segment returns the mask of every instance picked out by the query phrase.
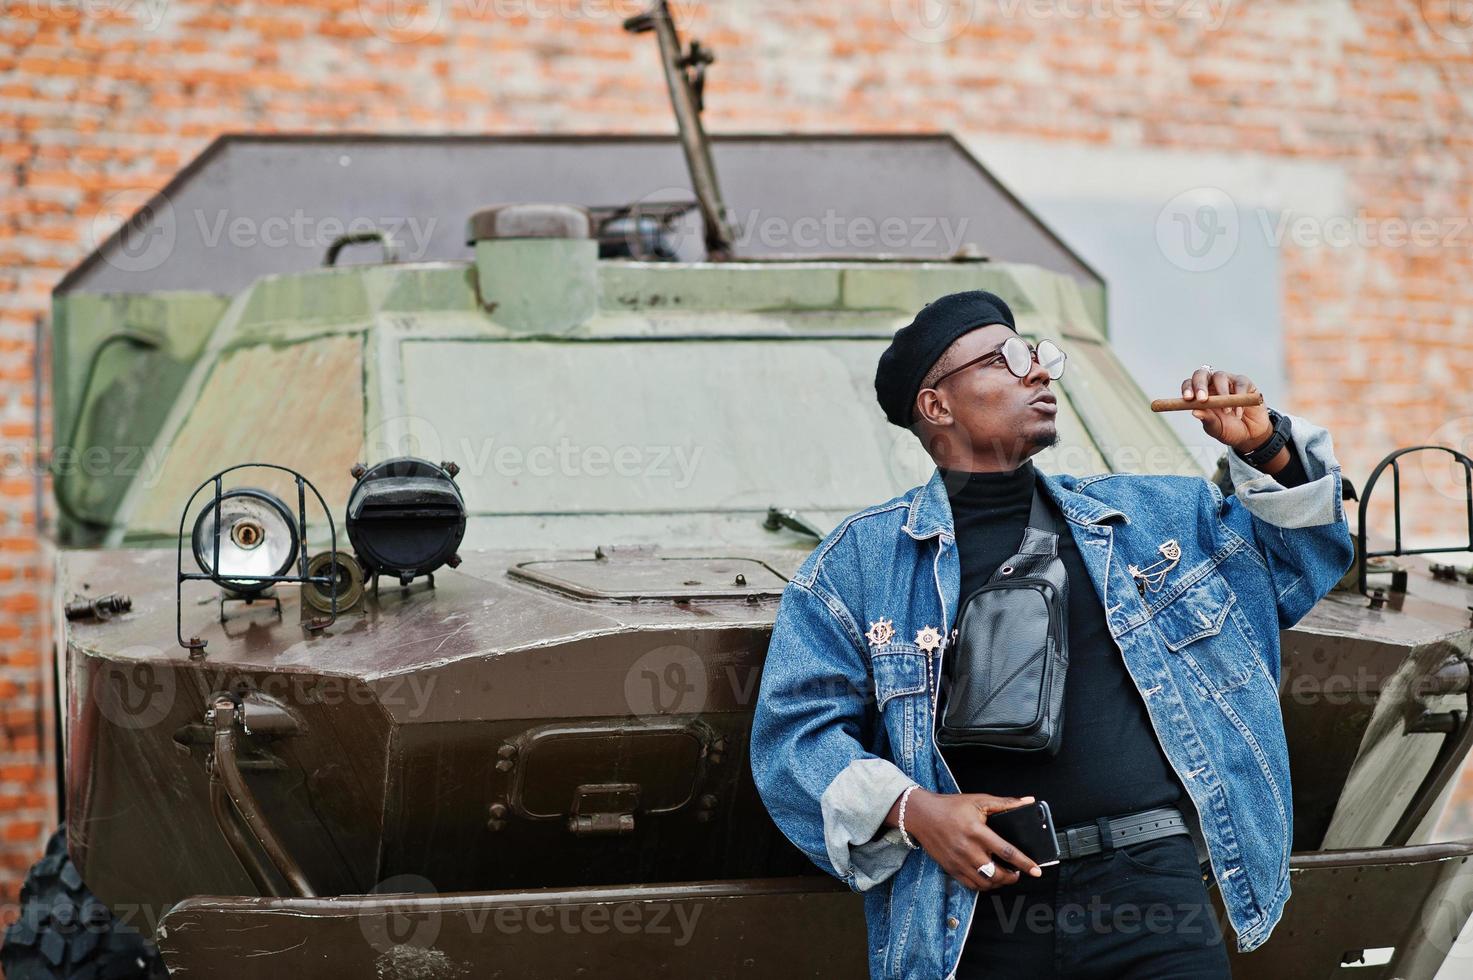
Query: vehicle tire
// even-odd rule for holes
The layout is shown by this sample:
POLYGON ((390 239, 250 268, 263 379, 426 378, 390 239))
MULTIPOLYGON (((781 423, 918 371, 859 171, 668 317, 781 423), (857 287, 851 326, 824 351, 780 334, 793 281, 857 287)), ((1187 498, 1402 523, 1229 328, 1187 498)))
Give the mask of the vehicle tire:
POLYGON ((87 888, 67 852, 64 825, 49 840, 44 857, 32 866, 22 888, 20 917, 7 928, 0 954, 5 980, 156 980, 169 976, 156 947, 136 929, 123 923, 87 888))

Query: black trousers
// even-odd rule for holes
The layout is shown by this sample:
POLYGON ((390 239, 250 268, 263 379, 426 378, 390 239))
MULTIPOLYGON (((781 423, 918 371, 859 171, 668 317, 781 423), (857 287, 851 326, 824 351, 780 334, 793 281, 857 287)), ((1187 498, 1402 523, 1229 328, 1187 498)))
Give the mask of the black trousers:
POLYGON ((1045 867, 1040 878, 1021 877, 1018 883, 980 894, 957 972, 957 980, 1005 978, 1230 978, 1223 928, 1216 919, 1189 835, 1179 834, 1045 867))

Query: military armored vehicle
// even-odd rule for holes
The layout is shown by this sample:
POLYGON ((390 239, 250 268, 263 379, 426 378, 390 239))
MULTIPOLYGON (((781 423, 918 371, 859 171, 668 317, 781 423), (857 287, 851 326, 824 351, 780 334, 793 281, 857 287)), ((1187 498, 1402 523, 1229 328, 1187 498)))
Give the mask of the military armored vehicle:
MULTIPOLYGON (((1088 473, 1129 467, 1203 473, 1110 349, 1102 280, 948 136, 728 136, 707 140, 699 127, 701 48, 685 49, 660 6, 631 28, 657 30, 682 126, 681 137, 230 136, 219 139, 56 287, 51 323, 58 554, 56 630, 62 698, 67 853, 55 848, 5 946, 12 976, 86 976, 102 946, 99 905, 152 938, 173 974, 265 978, 858 977, 867 969, 861 897, 816 869, 772 825, 750 779, 747 735, 768 639, 785 579, 840 518, 926 480, 931 466, 912 436, 887 425, 873 399, 873 365, 892 333, 933 296, 982 287, 1006 297, 1028 339, 1054 338, 1072 357, 1058 391, 1061 441, 1038 458, 1046 469, 1088 473)), ((1283 636, 1282 698, 1293 763, 1293 896, 1271 942, 1234 960, 1240 976, 1434 976, 1468 919, 1470 842, 1430 839, 1469 742, 1470 578, 1373 539, 1340 589, 1283 636)))

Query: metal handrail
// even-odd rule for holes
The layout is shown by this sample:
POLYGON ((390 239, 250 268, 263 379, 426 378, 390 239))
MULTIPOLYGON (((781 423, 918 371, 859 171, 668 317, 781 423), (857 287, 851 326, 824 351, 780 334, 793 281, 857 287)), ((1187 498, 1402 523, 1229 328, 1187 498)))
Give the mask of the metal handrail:
MULTIPOLYGON (((219 779, 230 802, 245 828, 297 897, 312 898, 317 894, 300 867, 264 818, 255 797, 240 772, 237 757, 237 705, 230 697, 219 697, 212 704, 208 716, 214 727, 214 750, 212 770, 219 779)), ((226 830, 217 812, 223 832, 239 860, 254 880, 260 869, 252 871, 254 859, 242 854, 238 846, 246 844, 243 835, 226 830)))
POLYGON ((1358 591, 1367 596, 1367 569, 1370 559, 1376 557, 1392 557, 1453 551, 1473 551, 1473 460, 1463 453, 1445 446, 1423 445, 1397 450, 1384 457, 1373 470, 1362 491, 1358 510, 1357 553, 1359 562, 1358 591), (1468 531, 1468 542, 1462 545, 1411 549, 1402 548, 1400 466, 1397 460, 1403 455, 1426 450, 1436 450, 1448 453, 1464 466, 1465 478, 1465 501, 1468 531), (1369 505, 1375 484, 1388 465, 1392 468, 1395 536, 1395 547, 1389 551, 1367 551, 1367 520, 1369 505))

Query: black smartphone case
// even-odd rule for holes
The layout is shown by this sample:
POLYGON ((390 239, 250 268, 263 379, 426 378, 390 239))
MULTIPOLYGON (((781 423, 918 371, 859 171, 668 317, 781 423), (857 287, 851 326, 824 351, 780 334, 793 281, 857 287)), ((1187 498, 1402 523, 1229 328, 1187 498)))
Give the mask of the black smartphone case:
POLYGON ((1060 855, 1051 814, 1046 801, 1037 801, 1008 810, 988 815, 986 821, 988 827, 1043 867, 1059 863, 1060 855))

